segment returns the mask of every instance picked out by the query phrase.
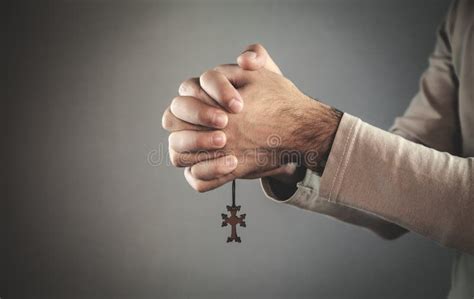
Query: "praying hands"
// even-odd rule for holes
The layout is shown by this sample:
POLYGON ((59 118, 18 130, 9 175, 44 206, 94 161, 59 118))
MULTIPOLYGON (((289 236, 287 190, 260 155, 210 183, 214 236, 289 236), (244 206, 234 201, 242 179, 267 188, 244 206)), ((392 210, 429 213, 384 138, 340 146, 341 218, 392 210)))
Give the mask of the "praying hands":
POLYGON ((176 166, 185 168, 185 177, 193 188, 201 192, 211 190, 237 178, 258 178, 271 176, 283 182, 300 179, 301 173, 296 171, 298 167, 316 170, 321 161, 328 155, 342 113, 305 95, 290 81, 283 76, 262 45, 253 45, 237 58, 238 65, 221 65, 204 73, 198 78, 192 78, 182 83, 179 89, 179 96, 173 99, 170 106, 163 115, 163 127, 171 132, 169 139, 169 150, 172 163, 176 166))

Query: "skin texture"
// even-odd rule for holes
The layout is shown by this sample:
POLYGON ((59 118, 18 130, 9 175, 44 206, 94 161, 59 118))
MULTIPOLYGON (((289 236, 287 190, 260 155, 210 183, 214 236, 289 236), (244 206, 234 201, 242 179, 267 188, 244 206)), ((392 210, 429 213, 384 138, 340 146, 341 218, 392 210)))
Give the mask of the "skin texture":
POLYGON ((237 59, 238 65, 222 65, 203 74, 198 78, 191 78, 180 85, 179 92, 180 96, 176 97, 163 115, 163 127, 171 132, 169 139, 169 147, 171 160, 175 166, 185 167, 185 176, 189 184, 198 191, 202 192, 210 190, 236 178, 256 178, 271 176, 284 184, 293 184, 302 178, 305 168, 316 169, 317 165, 329 152, 342 113, 326 105, 312 99, 300 92, 292 82, 282 76, 279 69, 261 45, 252 45, 237 59))

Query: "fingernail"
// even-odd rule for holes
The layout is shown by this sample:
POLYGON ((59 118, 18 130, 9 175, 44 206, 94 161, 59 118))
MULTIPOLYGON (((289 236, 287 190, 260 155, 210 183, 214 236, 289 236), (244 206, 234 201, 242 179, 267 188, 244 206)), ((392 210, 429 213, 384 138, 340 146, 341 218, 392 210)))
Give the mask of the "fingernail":
POLYGON ((214 121, 215 125, 221 128, 224 128, 227 124, 227 115, 223 112, 219 112, 221 111, 217 112, 216 112, 214 116, 214 121))
POLYGON ((231 100, 229 104, 229 108, 234 112, 236 113, 240 112, 243 108, 243 102, 240 100, 234 98, 234 99, 231 100))
POLYGON ((242 56, 249 59, 255 59, 257 56, 256 52, 251 51, 247 51, 241 54, 241 56, 242 56))
POLYGON ((225 144, 225 136, 221 133, 217 134, 214 134, 212 138, 213 144, 217 146, 221 146, 225 144))

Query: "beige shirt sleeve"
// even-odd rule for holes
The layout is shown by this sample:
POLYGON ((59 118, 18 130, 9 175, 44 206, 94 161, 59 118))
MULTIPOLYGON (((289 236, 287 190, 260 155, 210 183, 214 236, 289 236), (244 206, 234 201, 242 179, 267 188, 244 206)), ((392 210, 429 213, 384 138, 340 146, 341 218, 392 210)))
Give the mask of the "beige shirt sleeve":
POLYGON ((320 199, 368 212, 436 241, 446 246, 455 248, 468 253, 474 253, 474 199, 472 194, 473 174, 473 158, 463 158, 454 156, 446 152, 441 152, 409 141, 404 138, 376 128, 346 113, 343 118, 335 140, 336 145, 332 150, 324 173, 321 178, 319 194, 320 199))

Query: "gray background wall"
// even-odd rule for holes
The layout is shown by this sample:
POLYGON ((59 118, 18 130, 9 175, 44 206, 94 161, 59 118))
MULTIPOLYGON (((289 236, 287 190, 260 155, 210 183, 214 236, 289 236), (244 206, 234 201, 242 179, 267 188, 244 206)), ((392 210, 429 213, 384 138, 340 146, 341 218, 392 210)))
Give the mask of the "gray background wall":
POLYGON ((143 2, 50 2, 39 4, 9 4, 7 8, 7 68, 6 197, 2 227, 7 233, 1 239, 3 284, 0 291, 1 298, 221 298, 266 298, 443 298, 449 287, 449 273, 452 252, 413 234, 396 241, 384 241, 364 230, 334 221, 326 217, 269 201, 264 196, 257 181, 238 181, 238 200, 248 215, 247 228, 241 230, 242 244, 225 244, 228 231, 220 228, 220 214, 230 200, 230 185, 205 194, 197 194, 185 182, 181 170, 165 165, 151 166, 146 159, 150 152, 155 163, 167 145, 167 133, 161 129, 161 114, 177 91, 180 82, 220 63, 232 62, 246 44, 262 42, 288 77, 305 92, 382 128, 388 128, 395 116, 402 113, 417 89, 418 80, 434 42, 434 32, 448 5, 447 1, 394 0, 328 1, 310 2, 143 2))

